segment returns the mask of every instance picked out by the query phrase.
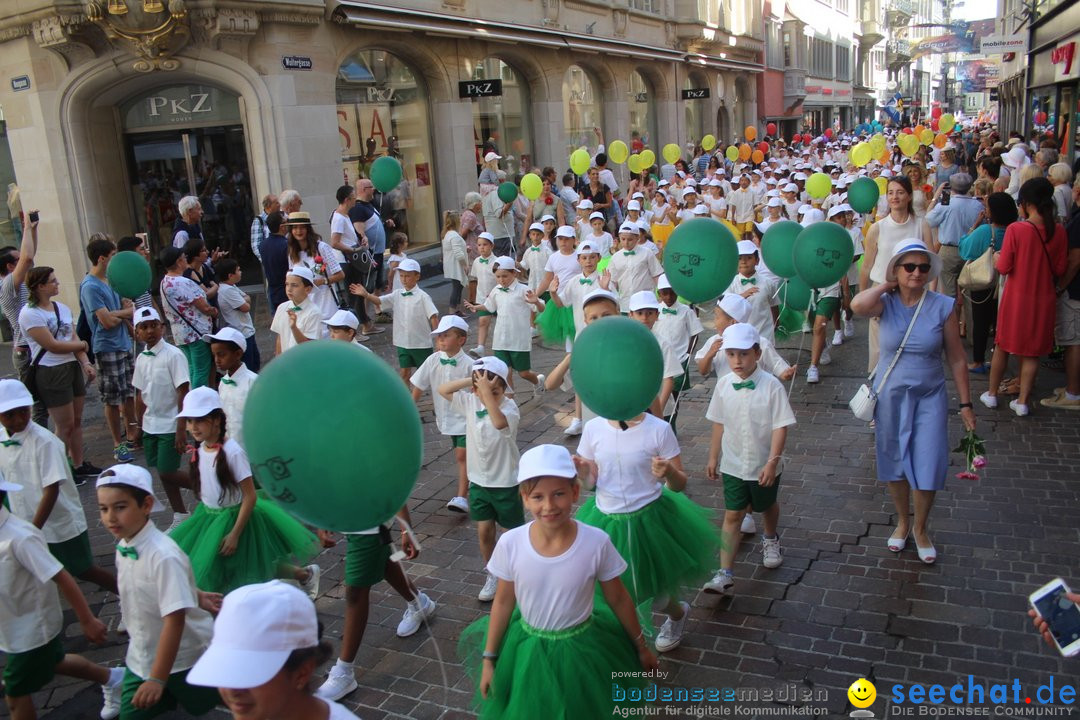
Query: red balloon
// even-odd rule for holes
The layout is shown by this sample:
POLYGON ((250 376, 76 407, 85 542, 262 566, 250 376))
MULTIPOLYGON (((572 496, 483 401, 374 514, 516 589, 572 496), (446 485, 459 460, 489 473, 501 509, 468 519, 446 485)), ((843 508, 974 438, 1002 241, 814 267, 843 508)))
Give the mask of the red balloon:
POLYGON ((801 140, 801 135, 797 134, 796 134, 792 137, 791 142, 792 144, 796 144, 800 142, 801 140))
POLYGON ((1048 117, 1046 112, 1041 111, 1036 114, 1035 121, 1039 124, 1043 124, 1047 121, 1047 117, 1048 117))
POLYGON ((908 135, 913 134, 913 130, 909 127, 904 127, 901 132, 908 135))
POLYGON ((772 136, 776 135, 777 128, 775 123, 770 122, 766 126, 766 131, 768 135, 772 136))
POLYGON ((826 128, 824 132, 825 137, 831 139, 833 135, 833 130, 830 128, 826 128))
MULTIPOLYGON (((939 130, 939 119, 935 116, 931 121, 931 129, 936 132, 939 130)), ((940 109, 936 108, 933 110, 937 111, 940 109)))
POLYGON ((932 118, 936 119, 940 118, 942 114, 942 110, 940 106, 933 107, 931 112, 932 118))
POLYGON ((812 140, 812 136, 808 133, 804 133, 802 136, 802 140, 804 144, 810 144, 812 140))
POLYGON ((770 148, 769 143, 762 141, 757 144, 757 149, 761 151, 764 154, 769 152, 770 148))

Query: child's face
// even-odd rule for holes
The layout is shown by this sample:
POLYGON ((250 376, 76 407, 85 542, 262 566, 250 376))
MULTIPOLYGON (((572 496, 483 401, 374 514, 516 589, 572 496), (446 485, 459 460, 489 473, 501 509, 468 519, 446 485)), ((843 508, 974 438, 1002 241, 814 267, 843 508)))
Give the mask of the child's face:
POLYGON ((599 235, 603 233, 604 229, 604 220, 599 218, 595 218, 590 221, 590 226, 592 227, 594 234, 599 235))
POLYGON ((499 286, 504 287, 510 287, 515 282, 517 275, 516 271, 499 268, 495 273, 496 279, 499 286))
POLYGON ((211 345, 211 350, 215 365, 219 371, 231 374, 238 369, 242 363, 243 355, 244 351, 231 342, 213 342, 211 345))
POLYGON ((558 249, 564 254, 569 254, 573 251, 574 245, 574 238, 570 237, 563 237, 561 236, 556 239, 558 249))
POLYGON ((313 660, 304 663, 297 668, 290 670, 284 667, 272 678, 262 685, 248 689, 240 689, 218 688, 222 699, 232 713, 232 717, 244 720, 258 720, 278 716, 282 708, 293 702, 298 695, 307 694, 296 689, 307 687, 316 666, 313 660))
POLYGON ((530 242, 535 246, 540 245, 543 239, 543 233, 538 230, 529 230, 529 236, 530 242))
POLYGON ((761 354, 760 348, 756 346, 751 349, 726 349, 725 354, 727 358, 729 366, 734 373, 743 379, 747 378, 756 370, 758 361, 761 354))
POLYGON ((111 485, 97 487, 97 493, 101 522, 109 532, 119 539, 129 539, 142 530, 148 520, 154 499, 148 495, 144 500, 143 506, 139 504, 132 493, 126 489, 111 485))
POLYGON ((734 319, 729 316, 725 311, 718 307, 714 308, 714 326, 717 332, 721 334, 728 327, 734 324, 734 319))
POLYGON ((620 243, 624 250, 631 250, 638 244, 638 235, 629 233, 621 233, 619 237, 620 243))
POLYGON ((587 325, 599 319, 606 317, 619 315, 619 308, 615 303, 605 298, 600 300, 595 300, 584 307, 583 312, 584 321, 587 325))
POLYGON ((237 270, 226 278, 226 282, 230 284, 237 284, 241 281, 242 275, 242 271, 239 267, 237 270))
POLYGON ((600 259, 600 255, 596 253, 578 254, 578 261, 584 275, 590 275, 595 272, 600 259))
POLYGON ((745 277, 749 277, 753 275, 755 271, 757 262, 757 253, 744 255, 739 255, 739 264, 738 262, 739 273, 745 277))
POLYGON ((506 387, 504 382, 499 376, 481 369, 473 372, 472 377, 473 382, 472 389, 474 393, 477 392, 477 379, 481 374, 485 374, 488 379, 493 381, 491 387, 493 400, 500 402, 505 393, 506 387))
POLYGON ((493 250, 493 244, 484 238, 477 241, 477 248, 480 255, 481 256, 486 258, 490 256, 493 250))
POLYGON ((140 323, 136 328, 136 334, 139 340, 149 347, 153 347, 161 341, 164 329, 163 324, 158 320, 150 320, 140 323))
POLYGON ((405 272, 400 272, 402 283, 406 290, 411 290, 416 287, 420 279, 420 273, 415 271, 407 271, 405 272))
POLYGON ((542 221, 545 235, 550 235, 554 231, 555 227, 555 222, 552 220, 542 221))
POLYGON ((14 408, 6 412, 0 413, 0 422, 8 433, 10 435, 23 431, 28 426, 31 416, 31 407, 23 407, 21 408, 14 408))
POLYGON ((465 345, 468 336, 457 329, 451 329, 435 336, 436 348, 441 351, 452 357, 457 355, 465 345))
POLYGON ((351 342, 355 339, 356 331, 349 327, 345 326, 329 326, 329 335, 330 339, 351 342))
POLYGON ((630 317, 635 320, 643 324, 651 330, 655 323, 658 316, 658 311, 650 308, 630 312, 630 317))
POLYGON ((657 291, 659 299, 668 307, 672 307, 677 301, 677 295, 672 289, 661 289, 657 291))
POLYGON ((206 442, 218 442, 221 438, 221 430, 217 427, 218 421, 209 416, 201 418, 188 419, 186 423, 188 432, 191 434, 195 441, 199 443, 206 442))
POLYGON ((526 509, 533 515, 537 522, 546 528, 558 528, 566 525, 571 521, 573 508, 580 495, 580 487, 575 481, 565 478, 545 477, 538 480, 522 484, 521 489, 522 499, 526 509))
POLYGON ((307 285, 302 278, 292 275, 287 275, 285 282, 285 289, 287 297, 296 305, 302 304, 308 297, 314 286, 307 285))

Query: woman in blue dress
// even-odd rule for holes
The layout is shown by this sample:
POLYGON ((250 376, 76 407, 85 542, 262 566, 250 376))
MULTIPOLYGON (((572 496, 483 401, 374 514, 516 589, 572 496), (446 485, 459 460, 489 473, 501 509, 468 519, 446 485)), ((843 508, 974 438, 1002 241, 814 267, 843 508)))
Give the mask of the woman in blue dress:
POLYGON ((888 549, 897 553, 902 551, 912 530, 920 561, 932 565, 938 554, 928 534, 928 520, 936 492, 943 489, 948 470, 949 445, 947 427, 949 411, 942 357, 943 347, 960 397, 959 412, 966 428, 973 431, 976 421, 971 401, 966 357, 953 307, 955 299, 926 289, 941 271, 941 260, 918 239, 898 242, 887 271, 886 282, 859 293, 851 302, 852 311, 863 316, 880 318, 880 356, 873 382, 879 397, 875 412, 877 473, 880 481, 887 482, 897 513, 897 526, 887 542, 888 549), (918 308, 919 313, 901 355, 881 388, 880 384, 918 308), (910 491, 914 490, 914 522, 909 518, 910 491))

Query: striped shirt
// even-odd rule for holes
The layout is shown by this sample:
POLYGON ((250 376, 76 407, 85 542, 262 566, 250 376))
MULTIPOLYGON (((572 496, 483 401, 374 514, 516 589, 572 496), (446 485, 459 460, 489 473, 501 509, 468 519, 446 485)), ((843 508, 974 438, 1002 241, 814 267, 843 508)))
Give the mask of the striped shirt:
POLYGON ((14 286, 14 273, 9 273, 0 282, 0 309, 11 326, 13 331, 13 344, 16 348, 28 346, 22 332, 18 320, 21 309, 26 305, 28 298, 28 289, 25 283, 20 284, 16 290, 14 286))

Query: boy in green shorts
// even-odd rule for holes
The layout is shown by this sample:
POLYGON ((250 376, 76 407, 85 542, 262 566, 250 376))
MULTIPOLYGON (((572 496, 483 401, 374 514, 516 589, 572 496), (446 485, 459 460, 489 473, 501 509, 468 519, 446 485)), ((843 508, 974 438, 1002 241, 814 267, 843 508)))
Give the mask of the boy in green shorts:
POLYGON ((147 466, 157 469, 174 515, 167 532, 188 518, 181 491, 188 483, 187 475, 180 471, 180 459, 187 446, 186 420, 177 416, 189 389, 190 379, 186 358, 180 350, 163 339, 164 327, 156 310, 148 307, 136 309, 134 319, 136 336, 147 348, 136 357, 133 381, 136 392, 136 413, 140 427, 147 466))
MULTIPOLYGON (((848 307, 851 295, 846 275, 836 283, 825 288, 814 291, 813 326, 813 334, 810 365, 807 370, 806 381, 811 384, 820 382, 820 366, 831 364, 831 357, 827 343, 827 326, 832 319, 839 328, 841 306, 848 307)), ((830 209, 830 222, 834 222, 843 226, 845 219, 844 205, 837 205, 830 209)))

